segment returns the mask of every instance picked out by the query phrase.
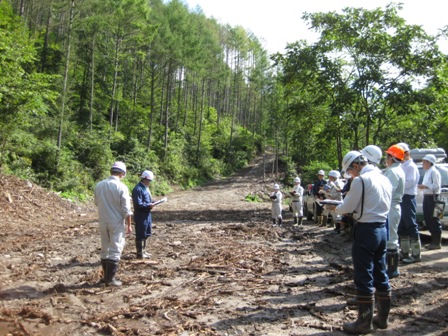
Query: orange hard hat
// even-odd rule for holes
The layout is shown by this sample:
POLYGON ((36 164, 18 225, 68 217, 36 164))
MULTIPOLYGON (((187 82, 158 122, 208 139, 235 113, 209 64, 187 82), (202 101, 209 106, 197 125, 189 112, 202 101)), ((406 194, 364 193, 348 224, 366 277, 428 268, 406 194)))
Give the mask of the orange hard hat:
POLYGON ((398 145, 393 145, 389 147, 389 149, 385 152, 388 154, 397 159, 401 161, 404 159, 404 151, 402 147, 398 145))

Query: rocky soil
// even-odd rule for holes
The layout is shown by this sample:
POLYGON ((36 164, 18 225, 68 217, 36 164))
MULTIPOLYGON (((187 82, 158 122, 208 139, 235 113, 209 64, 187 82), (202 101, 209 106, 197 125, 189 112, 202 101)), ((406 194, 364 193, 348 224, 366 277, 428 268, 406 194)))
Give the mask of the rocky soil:
MULTIPOLYGON (((320 228, 310 221, 305 221, 303 227, 294 226, 286 203, 284 207, 285 226, 273 227, 270 221, 270 204, 266 195, 275 181, 273 174, 264 174, 261 159, 233 176, 215 181, 200 188, 169 194, 167 201, 153 210, 154 234, 149 243, 150 260, 135 260, 134 238, 129 235, 117 278, 124 282, 121 288, 104 287, 100 282, 101 268, 99 261, 99 235, 96 210, 92 204, 74 204, 29 182, 0 174, 0 335, 270 335, 343 335, 342 324, 355 318, 357 313, 346 305, 345 300, 354 294, 349 237, 335 234, 331 228, 320 228), (257 195, 265 201, 256 204, 244 200, 248 194, 257 195)), ((422 262, 400 267, 401 277, 392 280, 393 298, 390 327, 385 331, 376 330, 371 334, 386 335, 448 335, 448 247, 446 241, 442 250, 424 251, 422 262)))

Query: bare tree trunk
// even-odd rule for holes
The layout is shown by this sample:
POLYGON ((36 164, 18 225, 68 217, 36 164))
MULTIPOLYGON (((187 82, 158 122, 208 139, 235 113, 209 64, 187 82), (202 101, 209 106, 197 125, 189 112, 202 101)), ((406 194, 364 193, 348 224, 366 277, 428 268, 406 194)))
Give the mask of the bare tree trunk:
POLYGON ((71 35, 74 16, 75 0, 70 0, 70 5, 69 24, 67 38, 66 58, 64 74, 62 95, 60 119, 59 124, 58 136, 57 143, 58 155, 57 162, 59 162, 59 157, 62 144, 62 137, 64 121, 65 113, 65 104, 67 96, 68 76, 69 67, 70 61, 71 39, 71 35))
POLYGON ((197 149, 196 162, 199 163, 200 157, 200 147, 202 131, 202 124, 204 106, 205 92, 205 77, 202 81, 201 98, 200 108, 199 123, 198 139, 197 144, 197 149))
POLYGON ((179 71, 179 77, 177 78, 178 82, 178 86, 177 91, 178 89, 177 96, 177 109, 175 121, 174 129, 177 133, 178 129, 179 121, 181 113, 182 107, 182 84, 184 76, 184 68, 181 68, 179 71))
POLYGON ((155 77, 156 79, 154 64, 151 63, 151 76, 150 97, 150 115, 149 119, 148 136, 147 148, 148 150, 151 148, 151 144, 153 128, 153 117, 155 109, 155 77))
POLYGON ((164 160, 165 162, 167 156, 168 150, 168 139, 169 131, 170 103, 172 87, 173 76, 171 66, 172 68, 171 60, 168 67, 167 93, 166 91, 165 115, 164 126, 165 126, 164 135, 164 160))
POLYGON ((19 11, 19 16, 23 17, 24 16, 25 6, 25 2, 27 1, 23 0, 20 0, 19 11))
POLYGON ((95 89, 94 91, 95 79, 95 46, 96 38, 95 40, 96 35, 94 34, 92 38, 92 43, 91 48, 92 48, 91 52, 90 73, 91 77, 90 84, 91 88, 90 89, 90 104, 89 102, 90 109, 89 113, 90 131, 92 131, 93 127, 93 108, 95 89))
POLYGON ((45 70, 46 65, 48 48, 49 42, 49 34, 51 21, 52 13, 52 6, 48 6, 48 15, 45 27, 44 43, 43 45, 41 57, 41 72, 44 72, 45 70))
POLYGON ((110 126, 113 127, 115 105, 116 105, 115 98, 117 87, 118 74, 119 54, 121 47, 121 38, 117 37, 115 45, 114 66, 114 72, 112 88, 111 99, 110 110, 109 114, 110 126))

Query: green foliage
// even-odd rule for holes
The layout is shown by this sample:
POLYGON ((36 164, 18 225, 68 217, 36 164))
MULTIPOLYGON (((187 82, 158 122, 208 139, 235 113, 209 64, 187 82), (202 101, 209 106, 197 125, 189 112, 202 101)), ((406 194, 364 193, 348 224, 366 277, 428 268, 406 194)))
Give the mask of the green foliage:
POLYGON ((79 193, 71 191, 67 191, 65 192, 61 192, 60 195, 61 197, 78 203, 79 202, 86 202, 90 200, 91 200, 91 196, 89 194, 83 193, 79 193))
POLYGON ((422 132, 412 132, 408 125, 408 120, 422 118, 429 114, 426 106, 434 101, 431 92, 422 90, 415 79, 428 80, 435 78, 436 72, 443 59, 435 44, 435 38, 425 33, 421 27, 408 25, 398 15, 401 5, 392 4, 383 9, 346 8, 340 13, 306 13, 303 17, 316 32, 320 34, 320 39, 311 46, 300 41, 287 47, 287 54, 275 57, 281 69, 279 79, 283 87, 283 100, 278 103, 284 119, 288 120, 286 140, 294 150, 293 155, 297 161, 305 164, 314 160, 324 161, 332 165, 336 158, 336 166, 340 166, 345 151, 362 148, 369 144, 385 145, 398 140, 409 142, 422 132))
POLYGON ((110 169, 111 165, 115 160, 113 154, 107 141, 105 141, 106 135, 102 132, 79 132, 77 138, 73 141, 72 148, 73 153, 77 161, 82 163, 86 169, 90 172, 94 181, 97 181, 104 177, 110 169))
POLYGON ((298 172, 297 174, 296 166, 292 159, 289 157, 284 156, 279 159, 279 164, 283 167, 282 171, 284 172, 283 179, 280 181, 285 185, 291 186, 295 183, 293 181, 295 177, 299 176, 298 172))
POLYGON ((247 196, 246 194, 245 200, 248 202, 262 203, 263 201, 258 195, 254 194, 248 194, 247 196))
MULTIPOLYGON (((329 173, 328 172, 335 168, 331 168, 326 162, 315 161, 311 161, 308 165, 303 166, 303 170, 302 174, 301 179, 302 180, 301 185, 305 187, 307 184, 311 184, 315 182, 317 179, 317 174, 320 169, 324 170, 327 175, 329 173)), ((325 178, 328 178, 326 174, 325 178)))
POLYGON ((150 169, 157 175, 152 187, 155 195, 168 193, 173 185, 188 188, 243 167, 268 146, 281 156, 280 165, 285 174, 282 184, 289 185, 298 173, 304 184, 314 182, 318 169, 337 169, 346 151, 371 143, 384 147, 393 142, 404 141, 415 147, 448 142, 446 134, 446 66, 435 45, 435 40, 419 27, 408 25, 397 14, 400 6, 394 5, 370 11, 359 8, 346 8, 341 15, 335 12, 306 14, 304 18, 320 36, 320 40, 312 45, 301 42, 290 44, 285 55, 275 55, 273 69, 258 39, 243 28, 220 24, 197 9, 191 11, 183 1, 107 0, 77 2, 73 25, 69 26, 70 9, 67 2, 51 2, 49 9, 26 0, 23 4, 23 17, 14 15, 8 1, 0 1, 0 169, 37 181, 71 199, 82 199, 90 194, 96 182, 108 176, 111 164, 120 159, 129 167, 125 183, 133 189, 143 170, 150 169), (415 85, 415 77, 428 80, 429 85, 415 85))
POLYGON ((48 104, 54 101, 55 93, 50 88, 52 77, 44 74, 37 73, 34 67, 34 62, 36 58, 36 53, 33 44, 19 18, 14 15, 8 1, 1 1, 0 6, 0 101, 0 168, 4 160, 5 151, 10 138, 14 137, 14 133, 30 125, 33 116, 42 116, 46 114, 49 108, 48 104))

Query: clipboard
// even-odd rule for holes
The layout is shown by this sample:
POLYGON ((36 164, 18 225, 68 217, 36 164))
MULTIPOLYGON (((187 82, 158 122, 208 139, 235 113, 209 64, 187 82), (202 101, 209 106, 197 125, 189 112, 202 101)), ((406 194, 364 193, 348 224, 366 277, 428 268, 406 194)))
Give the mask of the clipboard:
POLYGON ((155 206, 168 201, 167 197, 165 197, 160 200, 153 203, 152 202, 152 206, 155 206))

